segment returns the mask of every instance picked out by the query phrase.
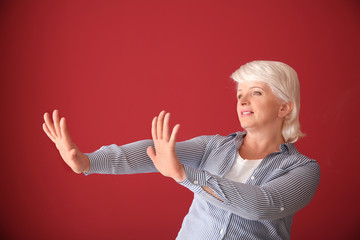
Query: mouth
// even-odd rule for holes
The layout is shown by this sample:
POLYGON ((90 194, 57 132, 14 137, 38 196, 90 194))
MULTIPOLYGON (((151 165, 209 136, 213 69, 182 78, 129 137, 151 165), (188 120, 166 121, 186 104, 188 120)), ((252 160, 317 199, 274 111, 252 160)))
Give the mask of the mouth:
POLYGON ((248 116, 254 113, 255 112, 249 111, 241 111, 241 115, 244 116, 248 116))

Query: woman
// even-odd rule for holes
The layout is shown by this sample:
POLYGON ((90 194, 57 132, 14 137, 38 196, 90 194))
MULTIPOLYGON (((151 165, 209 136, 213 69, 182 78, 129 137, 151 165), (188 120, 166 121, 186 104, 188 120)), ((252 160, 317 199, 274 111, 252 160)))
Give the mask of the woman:
POLYGON ((82 154, 71 140, 63 117, 60 121, 58 110, 53 111, 53 122, 47 112, 45 116, 44 131, 56 145, 66 163, 77 173, 85 173, 122 174, 152 172, 158 171, 165 176, 172 178, 180 184, 194 192, 194 200, 178 234, 177 239, 290 239, 290 231, 294 214, 310 202, 317 188, 320 177, 320 170, 317 162, 299 153, 293 144, 303 135, 300 130, 299 117, 300 98, 299 93, 299 84, 296 72, 289 66, 281 62, 267 61, 254 61, 244 65, 232 74, 232 78, 238 82, 237 97, 238 101, 237 108, 238 115, 242 128, 246 131, 223 136, 218 135, 197 137, 187 141, 176 143, 176 137, 180 126, 176 125, 171 132, 169 128, 170 114, 163 111, 153 119, 151 131, 153 140, 145 140, 121 146, 113 145, 105 146, 91 154, 82 154))

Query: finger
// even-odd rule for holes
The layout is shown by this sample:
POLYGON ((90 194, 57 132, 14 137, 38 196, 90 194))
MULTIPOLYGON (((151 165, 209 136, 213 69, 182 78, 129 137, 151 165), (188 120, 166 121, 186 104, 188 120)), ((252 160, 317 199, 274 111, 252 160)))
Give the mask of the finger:
POLYGON ((178 123, 173 129, 172 132, 170 139, 170 145, 174 147, 175 147, 177 136, 180 126, 178 123))
POLYGON ((65 141, 65 144, 66 142, 68 148, 71 148, 71 139, 70 135, 68 131, 67 125, 65 117, 62 117, 60 121, 60 127, 62 136, 65 141))
POLYGON ((56 133, 59 138, 61 138, 60 123, 59 112, 58 110, 54 110, 53 113, 53 119, 56 133))
POLYGON ((57 136, 55 131, 54 126, 51 119, 49 114, 47 113, 44 114, 44 119, 46 124, 49 131, 53 137, 54 138, 58 137, 57 136))
POLYGON ((51 140, 55 143, 55 139, 52 135, 47 126, 46 123, 43 123, 43 129, 44 131, 51 140))
POLYGON ((166 113, 166 114, 164 118, 163 133, 163 138, 167 141, 169 141, 170 137, 169 123, 170 121, 170 113, 166 113))
POLYGON ((153 121, 152 122, 152 127, 151 129, 152 137, 154 141, 157 140, 157 132, 156 128, 157 124, 157 117, 154 117, 153 121))
POLYGON ((150 157, 153 162, 154 160, 156 155, 153 147, 149 146, 147 149, 147 153, 149 157, 150 157))
POLYGON ((158 117, 157 124, 157 137, 158 139, 162 139, 163 135, 162 137, 163 125, 163 121, 165 113, 165 111, 164 111, 160 112, 160 113, 158 117))

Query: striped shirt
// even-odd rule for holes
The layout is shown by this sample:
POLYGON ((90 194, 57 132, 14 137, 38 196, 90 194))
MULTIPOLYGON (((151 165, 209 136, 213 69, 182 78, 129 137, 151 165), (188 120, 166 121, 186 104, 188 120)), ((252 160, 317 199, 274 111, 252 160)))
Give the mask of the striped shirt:
MULTIPOLYGON (((183 182, 179 183, 194 193, 194 198, 188 213, 184 219, 177 237, 180 240, 194 239, 199 240, 228 239, 290 239, 290 232, 294 214, 310 202, 317 188, 320 178, 320 169, 317 162, 299 153, 292 142, 281 144, 279 150, 266 156, 255 170, 250 178, 244 183, 235 182, 225 179, 224 175, 230 170, 235 160, 237 150, 241 147, 246 132, 239 132, 226 136, 215 135, 211 136, 200 136, 187 141, 176 143, 176 154, 185 167, 186 178, 183 182), (211 188, 219 199, 203 190, 202 185, 211 188)), ((157 171, 146 152, 147 146, 153 146, 153 140, 144 140, 121 146, 114 145, 105 146, 94 152, 87 155, 90 161, 90 170, 88 174, 96 173, 107 174, 126 174, 152 172, 157 171)))

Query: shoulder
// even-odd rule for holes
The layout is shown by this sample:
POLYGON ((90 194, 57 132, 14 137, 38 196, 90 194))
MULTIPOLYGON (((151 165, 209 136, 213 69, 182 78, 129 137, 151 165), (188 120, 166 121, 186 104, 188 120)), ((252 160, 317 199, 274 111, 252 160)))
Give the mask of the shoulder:
POLYGON ((209 140, 209 144, 220 147, 221 146, 225 145, 232 144, 238 140, 242 138, 242 133, 240 132, 234 132, 236 133, 232 133, 226 136, 220 135, 221 134, 213 135, 210 141, 209 140))
POLYGON ((225 136, 219 134, 213 135, 203 135, 196 137, 193 138, 183 142, 181 143, 188 144, 195 144, 210 149, 215 149, 224 146, 229 146, 234 144, 239 138, 243 138, 240 132, 236 132, 225 136))
POLYGON ((315 159, 309 157, 303 154, 298 151, 294 144, 290 143, 288 143, 281 146, 281 150, 287 154, 284 154, 286 161, 283 161, 283 164, 287 165, 286 168, 291 168, 303 166, 301 167, 308 167, 316 169, 319 171, 320 167, 318 163, 315 159))
POLYGON ((293 144, 286 143, 281 145, 280 152, 275 153, 266 158, 264 162, 262 163, 263 171, 268 170, 264 179, 265 182, 268 182, 285 175, 289 177, 293 176, 297 178, 297 182, 300 179, 311 179, 315 183, 319 181, 320 177, 320 167, 316 160, 308 157, 298 151, 293 144))

